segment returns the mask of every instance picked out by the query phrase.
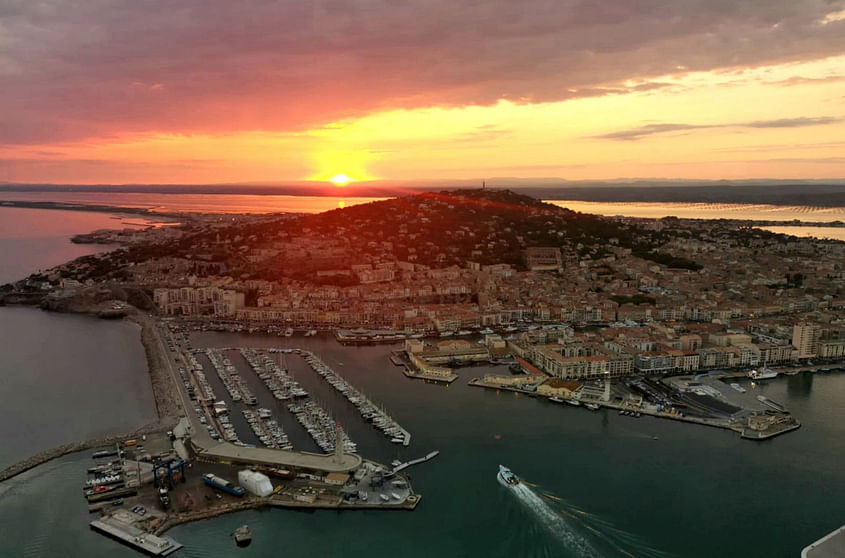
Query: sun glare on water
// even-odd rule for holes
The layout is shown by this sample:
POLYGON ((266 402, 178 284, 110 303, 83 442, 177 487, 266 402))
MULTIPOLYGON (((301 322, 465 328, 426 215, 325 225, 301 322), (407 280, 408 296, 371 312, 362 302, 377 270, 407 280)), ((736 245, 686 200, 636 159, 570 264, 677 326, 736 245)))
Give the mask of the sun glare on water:
POLYGON ((338 174, 328 179, 328 180, 333 183, 337 186, 344 186, 353 180, 353 179, 344 174, 338 174))

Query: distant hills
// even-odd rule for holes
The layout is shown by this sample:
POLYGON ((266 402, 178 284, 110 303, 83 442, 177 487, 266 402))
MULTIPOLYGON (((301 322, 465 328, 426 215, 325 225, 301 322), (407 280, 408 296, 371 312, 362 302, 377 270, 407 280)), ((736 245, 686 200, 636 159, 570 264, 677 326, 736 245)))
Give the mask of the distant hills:
POLYGON ((421 264, 436 269, 467 266, 469 261, 479 265, 506 263, 519 270, 526 269, 525 250, 532 247, 558 248, 563 264, 593 260, 592 272, 606 273, 607 262, 599 261, 625 248, 631 255, 676 269, 699 270, 702 264, 663 249, 668 242, 682 238, 701 239, 703 234, 729 235, 739 244, 780 236, 763 230, 726 227, 716 233, 708 226, 701 230, 681 225, 677 219, 665 218, 662 228, 574 211, 544 202, 511 189, 465 189, 417 193, 314 214, 229 215, 223 227, 216 221, 186 222, 183 236, 159 242, 140 242, 100 255, 81 258, 82 268, 73 276, 80 280, 129 279, 141 263, 164 257, 222 263, 230 277, 276 281, 285 279, 341 287, 359 284, 356 274, 347 272, 354 265, 363 263, 398 262, 421 264))
MULTIPOLYGON (((487 187, 512 189, 539 199, 608 202, 740 203, 747 204, 804 205, 831 207, 845 206, 845 180, 787 180, 765 179, 722 181, 655 179, 626 179, 602 181, 570 181, 558 178, 485 178, 487 187)), ((480 180, 371 181, 354 183, 342 188, 327 183, 306 181, 266 184, 247 183, 241 184, 137 184, 115 185, 101 184, 81 185, 0 183, 0 199, 3 192, 103 192, 161 194, 334 196, 351 197, 393 197, 415 193, 436 191, 444 189, 476 189, 482 184, 480 180)))
POLYGON ((258 267, 235 258, 226 260, 227 268, 235 275, 271 280, 285 276, 313 282, 315 271, 347 268, 352 264, 367 261, 398 261, 419 263, 435 268, 466 265, 467 260, 482 264, 507 263, 519 269, 524 269, 524 249, 534 246, 559 247, 567 258, 600 258, 611 253, 610 246, 629 248, 635 256, 674 267, 695 270, 701 267, 698 263, 658 251, 661 246, 681 233, 655 230, 594 215, 571 211, 510 190, 476 188, 424 193, 352 206, 322 213, 234 226, 182 242, 182 250, 196 252, 199 246, 212 245, 212 235, 235 246, 238 238, 266 239, 268 249, 281 232, 289 238, 347 239, 355 253, 318 257, 311 253, 293 262, 289 253, 258 267))

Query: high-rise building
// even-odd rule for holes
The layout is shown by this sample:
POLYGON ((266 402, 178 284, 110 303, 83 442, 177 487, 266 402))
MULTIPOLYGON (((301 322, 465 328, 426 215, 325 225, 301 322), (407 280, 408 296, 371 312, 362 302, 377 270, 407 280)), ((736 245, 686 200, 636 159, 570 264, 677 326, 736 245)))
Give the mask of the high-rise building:
POLYGON ((818 354, 819 341, 821 334, 821 328, 819 324, 804 323, 793 326, 793 333, 792 344, 798 351, 798 359, 814 357, 818 354))

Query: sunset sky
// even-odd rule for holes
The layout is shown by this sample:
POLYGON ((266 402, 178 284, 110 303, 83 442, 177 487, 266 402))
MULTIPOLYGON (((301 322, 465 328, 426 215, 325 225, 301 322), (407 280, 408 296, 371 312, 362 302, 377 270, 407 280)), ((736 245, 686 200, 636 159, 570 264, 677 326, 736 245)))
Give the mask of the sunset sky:
POLYGON ((484 1, 439 0, 285 1, 0 0, 0 181, 66 183, 198 183, 324 180, 341 173, 356 180, 466 178, 503 176, 602 179, 622 177, 733 178, 845 178, 845 0, 602 0, 484 1))

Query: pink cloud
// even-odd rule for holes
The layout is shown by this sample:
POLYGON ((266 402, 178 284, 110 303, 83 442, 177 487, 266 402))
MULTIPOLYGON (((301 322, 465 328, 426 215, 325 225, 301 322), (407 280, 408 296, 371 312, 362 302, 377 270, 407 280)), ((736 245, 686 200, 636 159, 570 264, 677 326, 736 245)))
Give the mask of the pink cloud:
POLYGON ((700 1, 648 0, 482 2, 434 0, 406 4, 385 0, 291 2, 202 0, 163 4, 157 9, 133 0, 93 0, 77 3, 64 0, 20 1, 0 5, 3 33, 0 37, 0 144, 26 144, 149 132, 210 133, 243 130, 296 130, 385 108, 494 103, 502 98, 528 102, 557 100, 625 91, 619 84, 628 79, 646 80, 637 90, 661 87, 648 79, 684 68, 693 71, 815 58, 841 53, 845 47, 845 20, 819 24, 825 15, 845 5, 839 0, 700 1))

